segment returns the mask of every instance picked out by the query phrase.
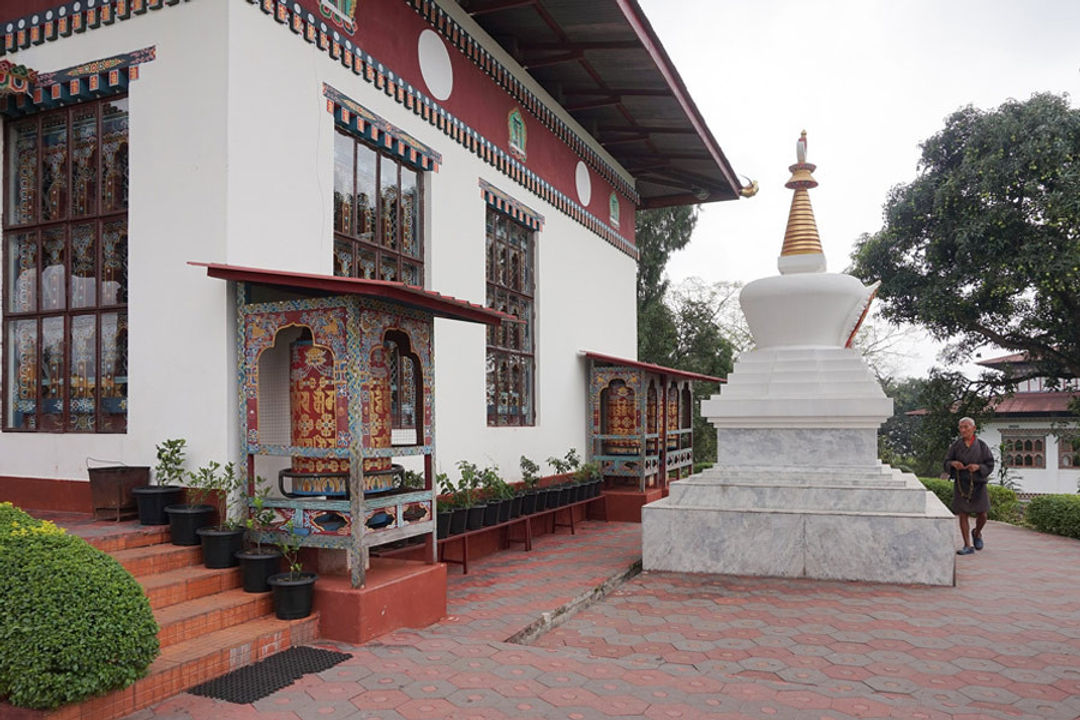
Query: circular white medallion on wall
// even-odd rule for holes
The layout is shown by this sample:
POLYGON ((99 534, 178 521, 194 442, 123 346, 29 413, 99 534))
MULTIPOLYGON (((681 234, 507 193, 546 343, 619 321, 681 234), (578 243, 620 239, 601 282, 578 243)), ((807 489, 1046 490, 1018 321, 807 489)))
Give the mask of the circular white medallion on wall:
POLYGON ((575 181, 577 194, 580 202, 584 207, 588 207, 591 199, 591 178, 588 168, 583 161, 579 161, 576 166, 575 175, 575 181))
POLYGON ((418 42, 418 56, 421 73, 424 81, 433 97, 441 102, 450 97, 453 87, 453 71, 448 51, 443 41, 435 31, 427 29, 420 34, 418 42))

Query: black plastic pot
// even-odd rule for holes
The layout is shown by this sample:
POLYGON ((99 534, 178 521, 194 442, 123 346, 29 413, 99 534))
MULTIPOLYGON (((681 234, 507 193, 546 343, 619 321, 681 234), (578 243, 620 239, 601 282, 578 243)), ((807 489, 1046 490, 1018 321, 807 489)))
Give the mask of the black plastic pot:
POLYGON ((467 508, 467 514, 466 529, 471 531, 484 527, 484 516, 487 505, 485 504, 471 506, 467 508))
POLYGON ((516 495, 511 500, 510 518, 516 518, 521 517, 524 498, 524 495, 516 495))
POLYGON ((538 493, 535 491, 528 491, 522 498, 521 509, 521 514, 529 515, 537 511, 537 501, 538 493))
POLYGON ((536 509, 537 512, 544 511, 550 507, 554 507, 554 505, 551 501, 553 491, 547 488, 539 490, 537 494, 536 509))
POLYGON ((512 504, 512 499, 508 498, 498 502, 498 523, 506 522, 510 519, 512 504))
POLYGON ((465 508, 454 508, 450 519, 449 532, 450 535, 460 534, 466 530, 466 525, 469 511, 465 508))
POLYGON ((499 523, 500 501, 496 501, 494 502, 489 502, 485 507, 483 517, 483 526, 487 527, 495 525, 499 523))
POLYGON ((268 578, 267 583, 272 587, 276 618, 286 620, 305 618, 311 613, 315 580, 318 576, 314 573, 301 572, 295 575, 287 572, 273 575, 268 578))
POLYGON ((445 511, 443 512, 438 512, 436 516, 436 522, 437 538, 441 539, 446 537, 449 535, 450 523, 452 515, 452 511, 445 511))
POLYGON ((603 481, 602 479, 594 479, 591 484, 591 497, 598 497, 600 494, 602 489, 603 481))
POLYGON ((197 529, 196 533, 201 539, 204 567, 212 569, 235 567, 238 563, 235 554, 242 549, 244 532, 240 529, 231 529, 206 526, 197 529))
POLYGON ((169 517, 171 540, 173 545, 187 546, 200 545, 200 539, 196 532, 200 528, 210 524, 214 509, 211 505, 199 505, 178 504, 166 506, 165 511, 169 517))
POLYGON ((146 486, 132 488, 131 492, 135 499, 140 525, 165 525, 170 523, 169 517, 164 510, 167 506, 179 503, 182 497, 183 488, 176 486, 146 486))
POLYGON ((270 587, 267 582, 268 578, 280 572, 281 560, 281 553, 273 549, 265 549, 260 552, 253 549, 236 552, 235 557, 238 561, 241 569, 244 591, 250 593, 258 593, 270 591, 270 587))

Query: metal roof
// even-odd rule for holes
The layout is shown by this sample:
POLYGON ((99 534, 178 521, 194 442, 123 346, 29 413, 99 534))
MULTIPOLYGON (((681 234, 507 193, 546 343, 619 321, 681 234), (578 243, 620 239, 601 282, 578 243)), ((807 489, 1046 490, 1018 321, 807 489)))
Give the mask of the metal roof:
POLYGON ((474 303, 458 299, 432 291, 398 282, 301 273, 192 261, 189 265, 207 268, 207 276, 215 278, 274 286, 318 291, 341 295, 356 295, 377 298, 427 311, 438 317, 496 325, 504 321, 521 322, 518 318, 474 303))
POLYGON ((741 184, 636 0, 458 0, 459 6, 527 70, 532 77, 636 179, 642 208, 658 207, 737 199, 741 184))
POLYGON ((683 379, 712 382, 725 383, 725 379, 653 364, 611 356, 589 351, 580 351, 583 356, 594 361, 612 365, 618 365, 632 367, 651 372, 683 379))

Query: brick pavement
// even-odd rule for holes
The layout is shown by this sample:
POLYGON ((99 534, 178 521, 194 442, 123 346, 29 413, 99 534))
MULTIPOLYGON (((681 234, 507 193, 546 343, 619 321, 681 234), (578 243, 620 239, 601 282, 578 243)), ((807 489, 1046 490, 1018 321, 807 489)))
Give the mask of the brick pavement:
POLYGON ((514 550, 478 561, 466 577, 451 567, 448 619, 425 630, 401 630, 359 647, 329 644, 355 654, 352 659, 250 705, 236 705, 183 694, 131 716, 128 720, 359 718, 664 718, 768 718, 787 719, 914 718, 952 720, 1035 718, 1074 720, 1080 713, 1080 542, 993 523, 986 530, 986 550, 958 560, 958 585, 954 588, 888 586, 875 584, 648 573, 631 578, 607 596, 525 646, 503 642, 541 614, 586 593, 603 579, 624 574, 639 554, 640 525, 591 522, 579 526, 579 534, 539 537, 531 553, 514 550))

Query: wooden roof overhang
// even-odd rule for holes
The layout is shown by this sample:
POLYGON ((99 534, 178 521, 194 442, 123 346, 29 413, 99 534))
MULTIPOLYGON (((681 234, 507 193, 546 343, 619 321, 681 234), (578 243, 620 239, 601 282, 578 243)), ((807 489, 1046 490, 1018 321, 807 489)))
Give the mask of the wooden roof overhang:
POLYGON ((376 298, 428 312, 437 317, 498 326, 502 321, 521 322, 515 317, 483 306, 419 287, 397 282, 291 272, 193 261, 189 265, 206 268, 209 277, 240 282, 245 282, 283 288, 317 291, 333 295, 353 295, 376 298))
POLYGON ((737 199, 742 185, 702 117, 681 78, 636 0, 457 0, 460 6, 534 77, 636 180, 642 208, 650 208, 737 199))
POLYGON ((617 365, 635 368, 645 371, 664 375, 679 379, 722 383, 726 383, 726 379, 638 361, 603 354, 589 351, 581 351, 582 355, 590 360, 611 365, 617 365))

